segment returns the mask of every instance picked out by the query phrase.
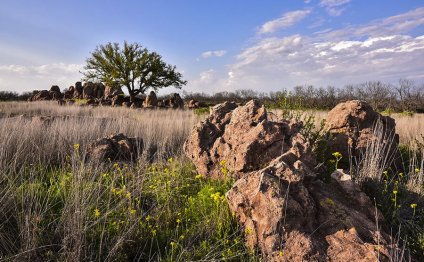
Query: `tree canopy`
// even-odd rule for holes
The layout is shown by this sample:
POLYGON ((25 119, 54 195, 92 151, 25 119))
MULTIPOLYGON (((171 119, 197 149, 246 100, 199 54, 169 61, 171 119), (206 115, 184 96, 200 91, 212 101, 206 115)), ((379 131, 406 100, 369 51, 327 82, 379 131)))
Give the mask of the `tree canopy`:
POLYGON ((143 94, 149 89, 157 90, 164 87, 173 86, 179 89, 188 82, 182 79, 182 74, 176 71, 176 66, 171 65, 164 62, 159 54, 155 52, 151 52, 137 43, 129 44, 125 41, 122 49, 118 43, 109 43, 97 46, 89 58, 87 58, 84 72, 85 80, 95 81, 99 81, 111 86, 127 87, 132 101, 137 94, 143 94))

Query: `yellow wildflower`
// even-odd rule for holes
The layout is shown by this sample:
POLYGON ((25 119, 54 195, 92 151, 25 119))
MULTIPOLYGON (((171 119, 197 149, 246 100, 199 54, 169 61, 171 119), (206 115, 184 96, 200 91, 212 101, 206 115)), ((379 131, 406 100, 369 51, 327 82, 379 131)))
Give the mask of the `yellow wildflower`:
POLYGON ((101 214, 100 210, 97 208, 95 209, 94 210, 94 216, 97 218, 99 218, 101 214))

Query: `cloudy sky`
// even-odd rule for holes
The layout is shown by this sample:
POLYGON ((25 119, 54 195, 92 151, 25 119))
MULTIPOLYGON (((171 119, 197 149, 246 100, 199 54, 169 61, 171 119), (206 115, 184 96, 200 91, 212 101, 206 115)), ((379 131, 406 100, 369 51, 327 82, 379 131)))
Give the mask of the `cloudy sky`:
POLYGON ((318 86, 354 84, 370 80, 378 80, 395 83, 400 78, 408 78, 424 84, 424 2, 420 0, 375 0, 371 1, 355 0, 218 0, 210 1, 188 0, 137 0, 79 0, 69 1, 47 0, 2 0, 0 11, 0 91, 9 90, 20 92, 36 89, 47 89, 54 83, 63 88, 68 87, 81 78, 81 71, 86 59, 97 45, 109 42, 137 42, 148 48, 161 54, 166 62, 176 65, 189 83, 184 89, 190 92, 205 92, 230 91, 240 89, 252 89, 263 92, 275 91, 297 85, 312 84, 318 86))

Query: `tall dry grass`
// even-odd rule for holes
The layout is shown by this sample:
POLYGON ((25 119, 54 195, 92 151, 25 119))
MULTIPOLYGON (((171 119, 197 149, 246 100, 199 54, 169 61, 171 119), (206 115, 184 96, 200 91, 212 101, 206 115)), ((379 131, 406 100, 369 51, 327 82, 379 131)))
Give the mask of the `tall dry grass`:
POLYGON ((189 132, 198 120, 197 116, 190 111, 178 110, 136 110, 125 108, 113 108, 105 107, 93 108, 89 107, 67 106, 61 107, 51 102, 29 103, 13 103, 0 103, 0 112, 4 117, 0 119, 0 167, 3 171, 8 168, 17 168, 26 164, 35 164, 42 163, 46 165, 63 163, 66 158, 70 156, 76 143, 83 151, 87 144, 96 139, 118 133, 133 137, 142 137, 144 144, 143 157, 148 160, 152 158, 167 157, 174 155, 181 155, 182 146, 189 132))
MULTIPOLYGON (((420 114, 418 113, 411 115, 404 114, 400 113, 396 113, 389 115, 396 121, 396 132, 399 136, 400 143, 407 145, 417 139, 421 139, 422 136, 424 136, 424 114, 420 114)), ((329 111, 313 110, 305 110, 292 113, 293 114, 298 114, 300 119, 304 120, 312 115, 315 126, 319 127, 322 121, 326 121, 325 120, 329 111)), ((280 117, 285 113, 281 110, 274 110, 276 109, 270 111, 280 117)))
MULTIPOLYGON (((211 193, 221 197, 228 186, 206 181, 195 177, 192 166, 184 160, 174 161, 182 156, 182 146, 188 134, 199 118, 190 111, 178 110, 134 110, 126 108, 98 108, 71 106, 60 107, 50 102, 34 103, 0 103, 0 215, 0 261, 125 261, 129 259, 136 261, 179 260, 195 255, 212 259, 221 257, 224 251, 244 248, 237 229, 232 230, 232 217, 225 203, 211 203, 211 193), (123 163, 106 166, 87 165, 84 160, 85 146, 93 140, 115 133, 123 133, 128 136, 141 137, 144 142, 144 149, 138 163, 128 166, 123 163), (212 245, 205 250, 193 251, 193 246, 200 245, 199 238, 212 245), (185 232, 178 226, 177 219, 187 224, 185 232), (187 207, 191 202, 200 204, 187 207), (237 243, 227 242, 236 239, 237 243)), ((249 255, 244 253, 228 254, 234 257, 249 255)))
MULTIPOLYGON (((21 261, 47 259, 46 250, 54 253, 51 258, 66 261, 99 260, 122 260, 121 254, 130 239, 137 239, 140 232, 137 225, 146 224, 146 218, 154 208, 146 196, 146 192, 164 201, 164 209, 154 211, 161 214, 157 220, 176 221, 172 205, 179 206, 179 202, 171 203, 180 196, 171 185, 179 184, 184 190, 192 188, 190 183, 204 185, 189 175, 193 172, 188 167, 184 178, 178 177, 179 171, 172 171, 167 167, 160 172, 155 171, 157 167, 137 168, 123 172, 119 169, 105 170, 101 167, 85 165, 83 158, 85 146, 93 140, 116 133, 123 133, 128 136, 141 137, 144 141, 144 148, 140 159, 141 163, 150 162, 154 159, 178 158, 182 155, 182 146, 191 129, 200 118, 190 111, 178 110, 134 110, 126 108, 59 106, 51 102, 27 103, 23 102, 17 103, 0 103, 0 261, 4 258, 21 261), (128 200, 110 193, 111 189, 130 191, 132 199, 139 198, 146 202, 136 209, 137 216, 126 215, 127 223, 123 224, 117 232, 111 233, 107 219, 110 214, 114 214, 123 209, 128 213, 128 200), (99 218, 93 219, 93 209, 100 206, 106 206, 99 218), (43 119, 32 116, 49 116, 52 118, 43 119), (98 234, 95 240, 92 235, 94 229, 98 234), (125 179, 125 187, 117 187, 125 179), (74 144, 79 144, 80 150, 75 150, 74 144), (106 174, 108 179, 101 178, 106 174), (95 245, 90 240, 97 241, 95 245)), ((381 132, 381 128, 375 128, 375 136, 382 138, 371 141, 363 158, 357 165, 354 176, 360 183, 371 180, 382 186, 376 196, 389 214, 407 221, 408 228, 400 230, 418 239, 414 231, 420 232, 422 228, 416 221, 421 212, 414 215, 408 205, 423 198, 423 186, 424 148, 417 145, 410 154, 408 167, 401 181, 397 173, 384 182, 384 173, 389 167, 392 156, 387 155, 387 138, 381 132), (393 209, 393 192, 396 185, 405 197, 403 209, 393 209)), ((403 143, 409 143, 422 134, 422 122, 424 115, 411 116, 393 115, 397 122, 397 129, 403 143)), ((157 260, 171 256, 174 250, 169 247, 160 253, 161 247, 156 247, 149 241, 149 245, 136 251, 135 258, 139 260, 157 260)), ((312 112, 316 127, 326 116, 326 112, 312 112)), ((200 227, 212 232, 208 222, 200 227)), ((212 247, 213 259, 221 258, 214 252, 217 247, 212 247)), ((206 199, 210 197, 209 191, 205 191, 206 199)), ((311 112, 302 116, 305 120, 311 112)), ((191 251, 185 249, 180 255, 191 251)))

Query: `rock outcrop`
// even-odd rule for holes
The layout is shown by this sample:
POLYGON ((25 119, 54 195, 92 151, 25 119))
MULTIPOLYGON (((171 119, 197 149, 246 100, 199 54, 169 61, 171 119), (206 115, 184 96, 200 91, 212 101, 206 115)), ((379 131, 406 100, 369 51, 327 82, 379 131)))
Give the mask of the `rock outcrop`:
POLYGON ((158 104, 158 100, 156 95, 154 91, 151 91, 147 97, 145 99, 144 103, 144 107, 156 107, 158 104))
POLYGON ((86 82, 83 86, 83 98, 86 99, 90 99, 95 98, 99 99, 103 98, 105 91, 105 86, 101 83, 86 82))
POLYGON ((59 86, 55 85, 51 86, 51 87, 49 91, 51 92, 55 92, 60 93, 61 92, 59 86))
POLYGON ((336 173, 332 177, 331 182, 327 184, 314 177, 314 173, 300 160, 288 160, 282 156, 273 161, 269 166, 261 170, 249 173, 236 182, 226 196, 231 210, 236 214, 240 222, 244 226, 247 246, 253 249, 258 247, 266 261, 376 261, 379 256, 381 261, 388 261, 388 236, 378 231, 376 222, 382 222, 382 215, 376 210, 368 197, 345 175, 343 181, 336 173))
POLYGON ((253 100, 242 106, 238 106, 233 102, 227 102, 213 107, 209 117, 193 129, 184 146, 187 156, 192 159, 199 173, 214 177, 222 178, 221 167, 225 166, 233 176, 238 179, 226 195, 230 209, 244 228, 247 246, 253 250, 259 250, 265 261, 378 261, 388 261, 389 237, 378 229, 377 223, 382 223, 383 217, 368 198, 351 179, 349 175, 345 174, 340 170, 332 174, 329 182, 325 183, 317 176, 316 161, 310 146, 300 132, 303 123, 285 120, 271 121, 265 109, 258 101, 253 100))
MULTIPOLYGON (((32 95, 27 101, 31 101, 57 100, 59 105, 71 105, 65 101, 72 99, 73 100, 82 99, 87 100, 86 102, 80 101, 79 105, 84 106, 88 105, 93 106, 123 106, 134 109, 138 109, 143 107, 151 109, 161 108, 184 109, 184 102, 178 93, 172 94, 169 99, 166 99, 167 102, 159 101, 155 93, 152 90, 148 96, 143 95, 135 96, 131 102, 130 97, 126 96, 120 87, 105 86, 101 83, 87 82, 83 84, 79 81, 74 84, 76 85, 70 87, 61 94, 59 86, 54 85, 48 90, 34 90, 32 95)), ((202 105, 197 102, 196 101, 196 106, 202 105)))
POLYGON ((88 145, 87 150, 87 157, 90 161, 99 162, 111 160, 112 161, 134 161, 138 156, 139 152, 141 152, 143 144, 142 139, 138 138, 130 138, 122 134, 116 134, 108 137, 99 139, 88 145))
POLYGON ((82 82, 79 81, 75 83, 75 86, 73 96, 76 99, 82 99, 83 97, 83 89, 82 82))
POLYGON ((190 100, 187 104, 187 108, 190 109, 195 109, 199 108, 206 107, 206 104, 202 102, 195 100, 190 100))
POLYGON ((35 90, 31 98, 29 98, 29 101, 43 101, 50 100, 53 98, 48 90, 44 90, 38 91, 40 90, 35 90))
POLYGON ((170 97, 170 98, 165 101, 165 106, 176 109, 179 108, 181 109, 184 108, 184 102, 183 100, 178 93, 173 93, 170 97))
POLYGON ((256 100, 252 100, 244 106, 237 107, 237 104, 233 102, 226 102, 212 108, 210 116, 196 127, 191 133, 184 146, 184 149, 187 155, 193 162, 200 173, 214 177, 220 177, 222 162, 235 176, 239 172, 247 172, 259 169, 265 166, 273 159, 289 151, 294 145, 299 145, 298 154, 302 154, 301 158, 305 157, 307 162, 314 161, 308 154, 304 154, 303 151, 310 151, 309 146, 298 133, 303 123, 283 120, 279 122, 270 121, 264 107, 256 100))
POLYGON ((118 95, 124 95, 123 91, 122 91, 121 87, 110 86, 106 86, 105 89, 104 94, 104 98, 111 98, 118 95))
POLYGON ((401 164, 399 162, 400 156, 397 150, 399 142, 399 137, 395 132, 396 125, 394 119, 388 116, 384 116, 373 110, 371 106, 363 101, 357 100, 353 100, 339 104, 329 112, 326 121, 326 128, 331 134, 333 138, 329 143, 329 147, 332 152, 340 152, 343 157, 340 163, 342 168, 347 168, 349 164, 349 156, 355 157, 355 162, 359 163, 362 156, 366 149, 371 143, 375 142, 379 143, 378 146, 382 148, 382 153, 390 155, 395 164, 399 169, 401 164))

